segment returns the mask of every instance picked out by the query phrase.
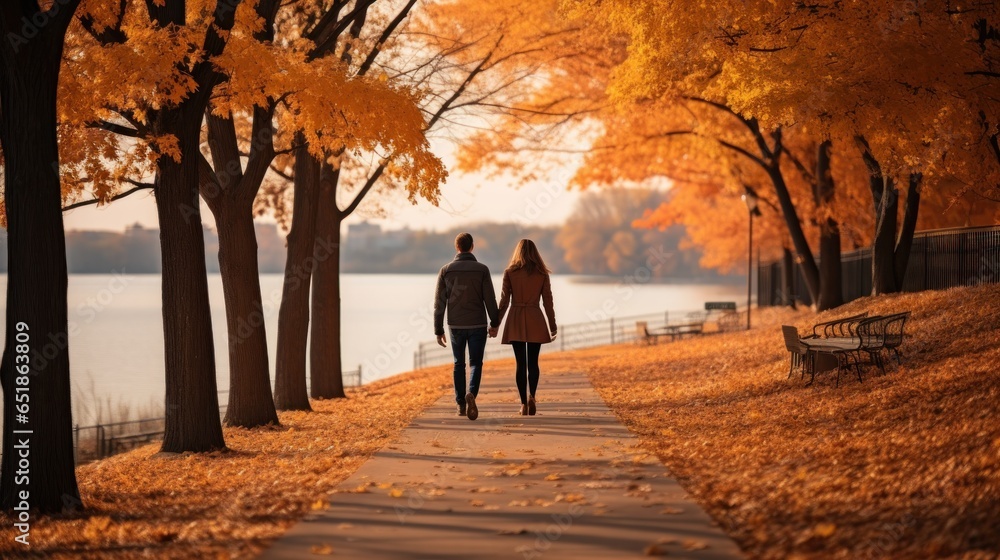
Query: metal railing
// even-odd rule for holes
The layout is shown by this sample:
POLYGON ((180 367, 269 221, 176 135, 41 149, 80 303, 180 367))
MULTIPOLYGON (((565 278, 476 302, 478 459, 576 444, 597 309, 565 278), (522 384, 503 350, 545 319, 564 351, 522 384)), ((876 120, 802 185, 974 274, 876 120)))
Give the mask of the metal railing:
MULTIPOLYGON (((546 353, 608 345, 635 341, 638 337, 636 323, 644 320, 651 331, 668 325, 685 323, 689 314, 697 313, 704 317, 705 310, 691 310, 689 311, 675 311, 618 317, 604 317, 592 321, 563 325, 559 325, 558 336, 552 343, 542 345, 541 352, 546 353)), ((414 354, 414 369, 417 370, 432 366, 453 363, 454 359, 451 347, 441 347, 434 341, 428 341, 420 343, 414 354)), ((505 358, 513 358, 513 352, 510 345, 501 344, 499 337, 488 340, 483 360, 491 360, 505 358)))
MULTIPOLYGON (((161 439, 164 432, 165 417, 159 417, 97 424, 88 426, 75 425, 73 429, 74 456, 77 463, 101 459, 129 450, 138 445, 161 439)), ((362 385, 362 369, 360 364, 356 370, 342 372, 345 387, 357 387, 362 385)), ((223 402, 228 399, 228 391, 219 391, 220 408, 220 418, 224 417, 228 405, 223 402)))
MULTIPOLYGON (((1000 226, 957 228, 919 232, 915 234, 901 290, 909 292, 1000 282, 1000 226)), ((843 298, 845 302, 871 295, 872 287, 872 249, 868 247, 841 254, 843 298)), ((758 305, 763 306, 781 305, 783 301, 781 290, 781 261, 759 265, 758 271, 758 305)), ((793 271, 791 293, 795 300, 811 306, 812 301, 800 268, 796 266, 793 271)))

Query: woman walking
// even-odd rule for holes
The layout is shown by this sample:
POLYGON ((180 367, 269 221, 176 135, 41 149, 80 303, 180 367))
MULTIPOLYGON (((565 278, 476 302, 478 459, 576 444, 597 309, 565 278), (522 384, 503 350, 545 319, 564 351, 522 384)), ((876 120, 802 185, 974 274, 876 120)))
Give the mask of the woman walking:
POLYGON ((534 243, 527 239, 521 239, 503 276, 499 313, 501 320, 509 310, 502 337, 502 343, 512 345, 516 360, 516 380, 521 402, 520 415, 534 415, 536 411, 535 395, 539 379, 539 369, 538 360, 541 344, 552 342, 557 332, 550 282, 550 271, 545 265, 534 243), (540 298, 544 306, 545 315, 539 305, 540 298))

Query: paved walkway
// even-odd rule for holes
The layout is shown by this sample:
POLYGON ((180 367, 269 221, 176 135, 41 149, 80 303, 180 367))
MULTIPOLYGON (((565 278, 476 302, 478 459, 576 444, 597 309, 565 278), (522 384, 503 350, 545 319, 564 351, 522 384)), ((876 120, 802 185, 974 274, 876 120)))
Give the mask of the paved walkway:
POLYGON ((475 423, 457 415, 451 394, 442 398, 415 420, 395 443, 384 448, 341 485, 328 510, 296 525, 260 557, 267 559, 309 558, 322 553, 341 558, 388 559, 602 559, 666 557, 708 559, 741 558, 738 548, 685 493, 655 457, 645 457, 636 440, 609 411, 583 374, 544 375, 540 386, 538 415, 519 417, 512 376, 489 370, 479 399, 480 417, 475 423))

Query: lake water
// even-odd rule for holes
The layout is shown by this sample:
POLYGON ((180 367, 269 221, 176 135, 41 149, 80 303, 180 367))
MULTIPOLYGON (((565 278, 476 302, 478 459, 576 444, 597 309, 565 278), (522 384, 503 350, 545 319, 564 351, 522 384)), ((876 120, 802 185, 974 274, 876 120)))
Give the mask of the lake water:
MULTIPOLYGON (((157 275, 70 275, 69 282, 70 353, 77 423, 86 423, 95 398, 106 408, 126 404, 134 408, 160 403, 164 396, 163 348, 160 279, 157 275)), ((414 352, 421 341, 433 340, 432 302, 436 276, 421 274, 376 275, 346 274, 342 278, 344 370, 351 370, 361 366, 365 383, 412 369, 414 352)), ((698 309, 705 300, 743 301, 745 285, 685 285, 642 283, 625 278, 596 281, 589 277, 557 275, 552 278, 556 315, 560 324, 591 321, 609 311, 616 317, 663 311, 698 309)), ((217 360, 217 375, 220 392, 229 388, 226 324, 221 279, 217 274, 208 276, 217 360)), ((272 376, 277 336, 277 314, 281 296, 282 274, 261 275, 272 376)), ((0 294, 6 294, 6 275, 0 275, 0 294)), ((499 291, 500 280, 497 276, 494 283, 499 291)))

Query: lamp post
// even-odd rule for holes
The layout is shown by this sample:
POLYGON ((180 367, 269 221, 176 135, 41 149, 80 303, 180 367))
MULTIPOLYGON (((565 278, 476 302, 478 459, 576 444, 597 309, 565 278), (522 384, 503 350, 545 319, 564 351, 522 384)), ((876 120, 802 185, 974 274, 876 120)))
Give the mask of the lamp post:
POLYGON ((750 330, 750 315, 752 295, 753 250, 753 217, 762 215, 759 208, 759 197, 750 186, 744 185, 745 193, 740 197, 746 204, 748 209, 749 217, 748 256, 748 275, 747 298, 747 329, 750 330))

